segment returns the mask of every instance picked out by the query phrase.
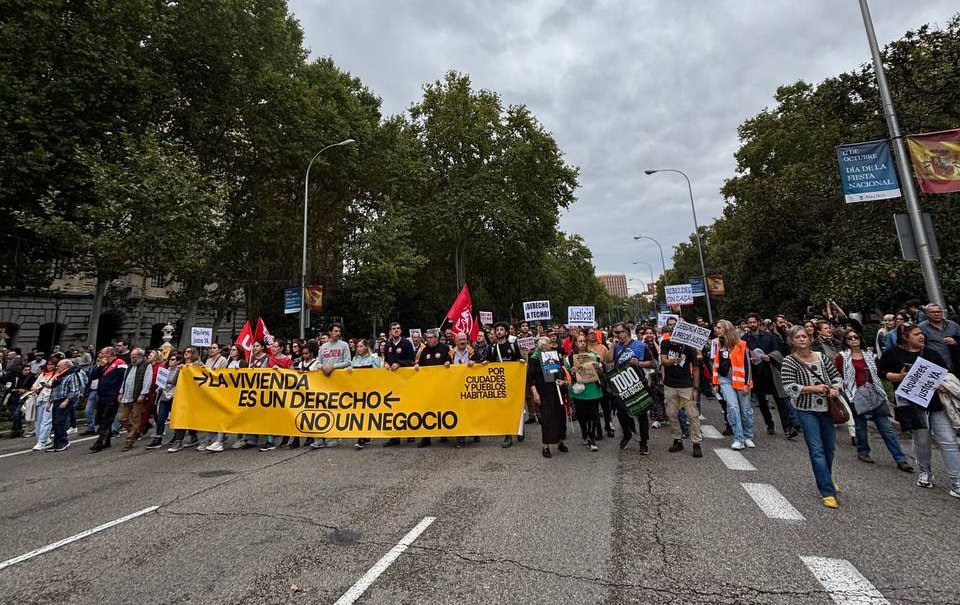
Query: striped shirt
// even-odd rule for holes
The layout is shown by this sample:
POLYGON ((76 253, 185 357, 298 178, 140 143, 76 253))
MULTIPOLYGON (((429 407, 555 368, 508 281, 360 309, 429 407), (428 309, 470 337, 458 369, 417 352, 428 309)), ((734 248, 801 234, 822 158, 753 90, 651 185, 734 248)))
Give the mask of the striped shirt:
POLYGON ((802 387, 825 384, 842 390, 842 379, 834 364, 826 361, 823 354, 815 352, 816 358, 814 362, 810 363, 802 361, 795 355, 789 355, 783 361, 781 373, 783 388, 795 407, 800 410, 816 412, 828 412, 827 395, 818 393, 801 393, 802 387))

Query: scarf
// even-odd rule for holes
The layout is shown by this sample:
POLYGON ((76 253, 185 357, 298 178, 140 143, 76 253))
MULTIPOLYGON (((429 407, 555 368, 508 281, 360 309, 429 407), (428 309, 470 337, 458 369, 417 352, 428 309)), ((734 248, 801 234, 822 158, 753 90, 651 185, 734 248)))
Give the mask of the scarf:
MULTIPOLYGON (((853 365, 852 352, 848 349, 840 353, 843 361, 843 389, 848 398, 852 401, 855 395, 857 388, 855 377, 855 369, 853 365)), ((878 373, 875 356, 870 351, 862 351, 863 359, 866 365, 870 382, 876 388, 880 388, 881 384, 878 373)))

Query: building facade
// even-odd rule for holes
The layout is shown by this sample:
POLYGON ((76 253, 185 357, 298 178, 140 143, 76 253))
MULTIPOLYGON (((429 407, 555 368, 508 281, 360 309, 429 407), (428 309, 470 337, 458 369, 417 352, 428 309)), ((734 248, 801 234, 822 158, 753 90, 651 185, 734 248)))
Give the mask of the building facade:
POLYGON ((601 282, 608 293, 612 296, 623 298, 628 297, 627 278, 625 274, 607 274, 603 275, 599 275, 598 278, 601 282))
MULTIPOLYGON (((94 300, 94 279, 66 276, 54 279, 49 290, 41 293, 0 293, 0 346, 20 348, 24 353, 36 349, 49 353, 56 344, 63 348, 82 345, 106 346, 115 339, 123 339, 141 347, 156 347, 162 343, 162 328, 169 323, 174 329, 173 343, 177 343, 183 330, 183 311, 172 304, 169 296, 179 288, 179 284, 165 284, 163 280, 134 274, 111 282, 104 297, 97 334, 92 336, 87 333, 94 300)), ((214 312, 201 308, 197 313, 196 326, 214 328, 214 341, 232 342, 245 320, 243 312, 227 313, 217 317, 214 312)))

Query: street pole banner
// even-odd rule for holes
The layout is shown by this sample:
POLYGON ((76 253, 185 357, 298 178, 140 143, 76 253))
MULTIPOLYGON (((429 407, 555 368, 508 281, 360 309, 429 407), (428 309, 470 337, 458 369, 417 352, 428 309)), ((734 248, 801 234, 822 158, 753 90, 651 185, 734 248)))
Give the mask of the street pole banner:
POLYGON ((480 323, 484 325, 493 325, 493 313, 491 312, 480 311, 479 313, 480 323))
POLYGON ((680 321, 674 327, 670 337, 671 342, 688 345, 700 351, 706 345, 710 338, 711 332, 709 329, 698 326, 698 325, 680 321))
POLYGON ((212 328, 192 327, 191 330, 191 346, 208 347, 212 344, 212 328))
POLYGON ((525 321, 551 320, 550 302, 547 300, 542 300, 540 301, 531 301, 523 302, 524 317, 525 321))
POLYGON ((926 193, 948 193, 960 191, 960 129, 906 136, 916 178, 922 191, 926 193))
POLYGON ((328 377, 319 372, 251 368, 214 370, 192 366, 181 367, 171 421, 173 428, 214 432, 332 438, 438 437, 516 434, 521 421, 526 383, 526 365, 518 362, 444 366, 391 370, 382 369, 338 370, 328 377))
POLYGON ((721 274, 712 274, 707 276, 707 289, 710 296, 725 296, 725 287, 723 277, 721 274))
POLYGON ((918 357, 909 370, 906 376, 895 392, 896 396, 906 399, 924 408, 928 407, 936 390, 942 384, 949 370, 922 358, 918 357))
POLYGON ((298 313, 301 311, 302 301, 302 290, 298 287, 294 288, 288 288, 284 290, 284 314, 289 314, 298 313))
POLYGON ((669 306, 690 305, 694 304, 693 292, 693 288, 688 282, 687 284, 669 285, 665 285, 665 290, 666 304, 669 306))
POLYGON ((706 288, 703 277, 689 277, 688 282, 691 286, 694 297, 706 296, 706 288))
POLYGON ((596 325, 595 316, 595 306, 570 306, 568 309, 568 317, 567 326, 576 326, 593 327, 596 325))
POLYGON ((846 202, 851 203, 896 198, 901 196, 900 186, 888 144, 884 139, 866 142, 836 146, 838 158, 841 180, 846 202))

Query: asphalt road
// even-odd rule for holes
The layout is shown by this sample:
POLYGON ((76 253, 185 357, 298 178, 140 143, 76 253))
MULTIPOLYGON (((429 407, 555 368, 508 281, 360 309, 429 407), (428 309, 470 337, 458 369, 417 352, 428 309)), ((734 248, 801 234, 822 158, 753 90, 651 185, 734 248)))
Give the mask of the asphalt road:
MULTIPOLYGON (((706 439, 703 459, 666 451, 671 442, 666 428, 652 431, 651 456, 641 458, 635 444, 620 452, 616 440, 604 439, 597 454, 586 451, 571 423, 570 453, 542 459, 535 426, 525 442, 504 451, 494 437, 461 450, 439 444, 418 451, 410 445, 354 451, 348 444, 329 450, 226 451, 222 453, 144 451, 121 452, 118 447, 93 456, 82 441, 63 453, 12 454, 33 445, 26 440, 0 440, 0 604, 208 603, 213 604, 334 603, 346 595, 357 603, 641 603, 645 604, 960 603, 960 501, 947 495, 944 472, 934 451, 937 489, 919 490, 913 476, 898 471, 876 434, 871 439, 877 465, 860 463, 841 429, 836 466, 841 508, 829 511, 819 501, 803 443, 760 435, 757 448, 742 453, 752 470, 731 470, 715 451, 729 448, 729 439, 706 439), (25 560, 12 562, 17 557, 150 507, 158 508, 25 560), (367 586, 352 587, 391 551, 390 564, 367 586), (405 551, 396 545, 417 527, 419 531, 405 551)), ((705 406, 709 424, 722 430, 719 408, 712 400, 705 406)))

